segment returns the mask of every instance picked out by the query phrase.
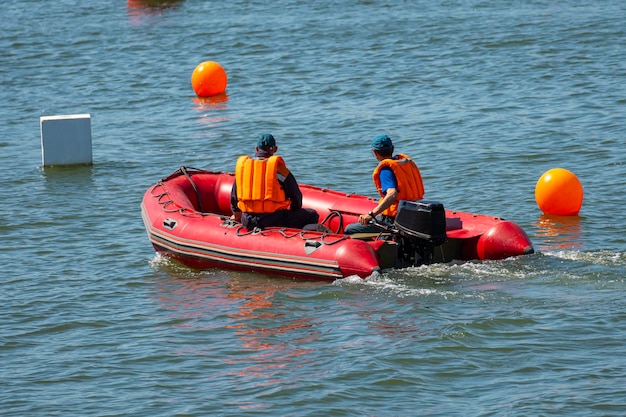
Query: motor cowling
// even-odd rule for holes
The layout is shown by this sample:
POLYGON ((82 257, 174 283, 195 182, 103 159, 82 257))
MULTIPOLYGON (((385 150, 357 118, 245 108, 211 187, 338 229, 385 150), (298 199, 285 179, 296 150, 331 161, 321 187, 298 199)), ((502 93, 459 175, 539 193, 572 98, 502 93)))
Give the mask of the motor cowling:
POLYGON ((415 266, 432 263, 434 258, 434 247, 441 245, 446 241, 446 225, 445 210, 442 203, 434 201, 412 201, 400 200, 393 227, 399 232, 397 240, 399 244, 396 262, 396 267, 415 266))
POLYGON ((443 244, 446 240, 446 223, 445 210, 443 204, 439 202, 422 200, 418 201, 411 201, 401 200, 399 203, 394 225, 401 233, 421 240, 430 245, 435 246, 443 244))

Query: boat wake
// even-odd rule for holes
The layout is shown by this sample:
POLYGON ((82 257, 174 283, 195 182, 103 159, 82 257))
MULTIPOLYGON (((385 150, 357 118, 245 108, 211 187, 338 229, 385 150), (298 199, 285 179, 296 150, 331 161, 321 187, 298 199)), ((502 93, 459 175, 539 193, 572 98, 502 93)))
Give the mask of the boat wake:
POLYGON ((557 250, 555 251, 550 251, 544 252, 545 256, 553 257, 565 260, 578 261, 583 261, 598 265, 622 267, 626 266, 626 253, 622 252, 615 252, 607 250, 591 251, 563 250, 557 250))

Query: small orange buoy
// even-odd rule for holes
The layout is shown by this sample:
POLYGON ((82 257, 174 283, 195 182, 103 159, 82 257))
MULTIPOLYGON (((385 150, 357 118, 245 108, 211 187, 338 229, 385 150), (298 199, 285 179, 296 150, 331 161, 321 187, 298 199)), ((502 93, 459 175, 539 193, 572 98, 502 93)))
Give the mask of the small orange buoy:
POLYGON ((562 168, 555 168, 547 171, 541 176, 537 182, 535 189, 535 198, 538 206, 544 214, 549 214, 567 216, 577 216, 582 205, 584 193, 583 188, 578 178, 571 172, 562 168))
POLYGON ((192 87, 198 97, 208 97, 220 94, 226 90, 227 82, 227 75, 224 69, 219 63, 211 61, 206 61, 196 66, 192 74, 191 81, 192 87))

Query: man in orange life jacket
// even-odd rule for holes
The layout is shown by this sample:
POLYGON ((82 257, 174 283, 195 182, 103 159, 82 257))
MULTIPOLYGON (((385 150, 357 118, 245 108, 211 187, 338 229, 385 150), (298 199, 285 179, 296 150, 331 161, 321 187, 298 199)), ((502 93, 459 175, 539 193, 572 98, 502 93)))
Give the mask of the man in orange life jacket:
POLYGON ((414 162, 407 155, 401 154, 393 155, 394 147, 391 139, 386 135, 380 135, 373 138, 372 149, 374 155, 379 162, 372 175, 374 183, 381 197, 376 207, 368 213, 359 215, 359 222, 346 225, 345 234, 366 233, 376 233, 382 230, 369 223, 375 218, 385 224, 392 225, 397 212, 399 200, 408 200, 412 201, 423 199, 424 189, 420 171, 414 162))
POLYGON ((250 230, 257 228, 261 229, 272 226, 299 228, 309 224, 316 224, 320 217, 314 209, 302 208, 302 194, 295 178, 288 169, 281 156, 274 155, 278 148, 274 137, 270 134, 263 134, 258 138, 255 157, 243 156, 239 157, 236 165, 235 180, 231 193, 231 208, 233 212, 233 219, 242 222, 243 226, 250 230))

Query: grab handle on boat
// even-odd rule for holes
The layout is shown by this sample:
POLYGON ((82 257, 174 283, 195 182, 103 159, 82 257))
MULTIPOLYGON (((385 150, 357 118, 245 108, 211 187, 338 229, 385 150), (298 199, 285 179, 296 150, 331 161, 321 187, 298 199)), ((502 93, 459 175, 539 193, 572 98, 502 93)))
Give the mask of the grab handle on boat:
POLYGON ((202 213, 204 212, 202 205, 201 197, 198 189, 195 183, 192 179, 185 166, 181 166, 180 169, 192 186, 195 192, 196 198, 197 198, 199 211, 202 213))

